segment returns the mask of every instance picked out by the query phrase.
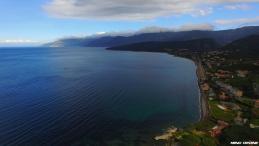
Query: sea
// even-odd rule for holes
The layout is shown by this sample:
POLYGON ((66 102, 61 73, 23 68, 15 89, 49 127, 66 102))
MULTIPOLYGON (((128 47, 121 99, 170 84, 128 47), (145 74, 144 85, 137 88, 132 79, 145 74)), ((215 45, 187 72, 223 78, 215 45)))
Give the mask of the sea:
POLYGON ((0 48, 0 145, 3 146, 149 146, 157 142, 153 138, 162 133, 168 128, 172 126, 183 128, 199 120, 200 116, 199 88, 196 73, 196 67, 193 61, 164 53, 139 52, 121 51, 111 51, 104 48, 84 47, 86 48, 73 47, 59 48, 37 47, 17 47, 15 48, 0 48))

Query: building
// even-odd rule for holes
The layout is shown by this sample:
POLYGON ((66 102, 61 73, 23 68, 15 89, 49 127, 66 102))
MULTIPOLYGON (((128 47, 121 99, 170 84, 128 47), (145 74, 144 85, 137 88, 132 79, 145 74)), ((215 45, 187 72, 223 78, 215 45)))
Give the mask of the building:
POLYGON ((238 70, 237 73, 238 78, 239 77, 243 77, 243 78, 247 76, 249 72, 245 70, 238 70))
POLYGON ((217 123, 217 125, 212 128, 210 132, 211 136, 213 137, 217 137, 221 135, 222 131, 223 130, 229 126, 230 125, 226 122, 218 120, 217 123))
POLYGON ((214 98, 215 98, 216 94, 215 93, 212 89, 210 89, 208 95, 209 97, 214 98))
POLYGON ((233 73, 229 71, 223 70, 218 70, 215 74, 214 72, 214 76, 220 79, 233 78, 233 73))
POLYGON ((218 73, 223 74, 230 74, 231 72, 223 70, 218 70, 218 73))
POLYGON ((231 98, 232 97, 227 96, 225 92, 221 91, 219 95, 219 99, 222 100, 227 100, 231 98))
POLYGON ((259 100, 256 100, 254 106, 255 108, 259 108, 259 100))
POLYGON ((242 97, 243 95, 243 91, 235 89, 231 92, 237 97, 242 97))
POLYGON ((217 81, 216 84, 221 88, 227 92, 231 95, 237 97, 242 97, 243 95, 243 91, 237 89, 229 85, 222 83, 224 82, 217 81))
POLYGON ((235 110, 236 111, 241 110, 241 107, 239 105, 232 102, 224 102, 222 101, 219 103, 228 109, 235 110))
POLYGON ((230 78, 232 76, 230 74, 220 73, 216 72, 218 73, 213 74, 218 78, 230 78))
POLYGON ((210 88, 208 84, 206 83, 205 83, 201 85, 201 89, 204 91, 209 91, 210 88))

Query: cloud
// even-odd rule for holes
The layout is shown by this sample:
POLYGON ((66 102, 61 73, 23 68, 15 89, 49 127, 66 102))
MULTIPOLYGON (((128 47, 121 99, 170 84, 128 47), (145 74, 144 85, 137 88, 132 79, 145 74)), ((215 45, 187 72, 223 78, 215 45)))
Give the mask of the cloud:
POLYGON ((245 4, 235 4, 233 5, 228 5, 224 6, 225 9, 232 10, 248 10, 252 9, 252 6, 245 4))
POLYGON ((3 44, 28 44, 35 43, 39 43, 39 42, 31 40, 25 39, 8 39, 4 40, 0 40, 0 43, 3 44))
POLYGON ((177 27, 166 27, 152 26, 148 26, 138 30, 117 31, 105 32, 97 32, 93 34, 82 35, 72 36, 68 36, 57 39, 58 40, 68 39, 75 38, 95 38, 109 36, 129 36, 141 34, 147 33, 151 33, 168 32, 175 32, 184 31, 199 30, 210 31, 214 30, 215 27, 213 25, 205 23, 201 23, 199 24, 187 24, 177 27))
POLYGON ((96 35, 101 35, 106 34, 106 32, 97 32, 96 35))
POLYGON ((189 31, 193 30, 197 30, 210 31, 214 30, 215 27, 213 25, 205 23, 200 23, 202 24, 187 24, 177 27, 167 27, 151 26, 145 27, 141 29, 133 31, 134 30, 129 31, 117 32, 104 32, 100 33, 98 32, 92 35, 86 37, 94 37, 111 36, 129 36, 138 34, 149 33, 169 32, 189 31))
POLYGON ((177 27, 170 27, 172 28, 162 27, 155 26, 147 27, 143 28, 135 32, 135 33, 139 34, 137 33, 148 33, 165 32, 171 32, 186 31, 199 30, 210 31, 214 30, 214 26, 210 24, 204 23, 200 23, 202 24, 187 24, 177 27))
POLYGON ((197 30, 202 30, 206 31, 206 30, 210 31, 214 30, 214 26, 210 24, 205 23, 203 24, 189 24, 183 25, 176 30, 180 31, 184 31, 197 30))
POLYGON ((38 46, 44 43, 44 42, 35 41, 27 39, 4 39, 0 40, 0 47, 18 47, 33 46, 38 46))
POLYGON ((144 33, 150 33, 163 32, 167 32, 174 31, 174 29, 172 29, 164 27, 152 26, 148 26, 150 27, 145 27, 135 32, 135 33, 139 34, 144 33))
POLYGON ((250 25, 257 24, 258 26, 259 22, 259 16, 257 17, 250 18, 246 18, 230 19, 224 19, 216 20, 215 23, 221 25, 250 25))
POLYGON ((180 0, 52 0, 43 6, 44 10, 52 16, 60 18, 69 18, 86 19, 109 20, 141 20, 152 19, 163 16, 163 17, 168 16, 181 15, 185 14, 198 16, 202 16, 210 14, 213 10, 213 6, 221 4, 230 4, 254 2, 259 2, 259 0, 184 0, 186 1, 180 0))
POLYGON ((206 7, 208 8, 204 8, 193 12, 191 15, 196 17, 199 16, 205 16, 210 14, 213 13, 213 8, 211 7, 206 7))

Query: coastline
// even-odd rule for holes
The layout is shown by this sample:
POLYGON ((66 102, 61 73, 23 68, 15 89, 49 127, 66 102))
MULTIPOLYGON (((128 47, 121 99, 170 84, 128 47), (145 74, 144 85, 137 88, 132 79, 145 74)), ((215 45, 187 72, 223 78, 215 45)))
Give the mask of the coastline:
MULTIPOLYGON (((200 115, 199 120, 193 123, 194 124, 202 121, 207 119, 209 114, 208 98, 207 97, 205 93, 202 89, 202 85, 206 80, 206 78, 205 71, 199 58, 197 55, 184 56, 180 54, 176 54, 172 52, 166 52, 170 55, 187 59, 191 61, 195 64, 196 68, 197 86, 198 86, 199 94, 199 101, 200 115)), ((174 134, 174 133, 178 131, 178 128, 174 127, 169 127, 164 133, 153 138, 157 141, 159 140, 163 140, 170 141, 170 140, 174 134)))
POLYGON ((196 72, 197 80, 199 91, 200 114, 200 118, 197 122, 203 121, 203 120, 207 119, 207 118, 209 114, 208 99, 206 95, 202 89, 201 86, 206 80, 206 77, 205 72, 199 57, 196 55, 192 55, 188 56, 179 54, 176 54, 172 52, 168 52, 169 56, 170 55, 176 56, 191 60, 195 64, 196 68, 196 72))
MULTIPOLYGON (((166 53, 170 55, 187 59, 193 62, 195 62, 194 63, 196 67, 196 75, 198 84, 199 92, 200 115, 200 119, 196 122, 195 123, 205 120, 209 116, 209 112, 208 99, 206 95, 202 89, 201 86, 204 82, 205 80, 206 82, 206 77, 205 72, 199 57, 198 58, 197 54, 189 54, 191 53, 183 54, 179 53, 166 49, 163 51, 145 51, 141 50, 136 52, 148 52, 161 53, 166 53)), ((135 52, 137 51, 135 50, 115 50, 118 51, 130 51, 135 52)), ((110 50, 112 49, 107 49, 110 50)), ((115 51, 114 49, 113 51, 115 51)))
POLYGON ((208 99, 206 95, 202 89, 201 87, 204 82, 206 79, 204 70, 202 65, 199 59, 195 61, 194 61, 196 65, 196 73, 198 81, 199 91, 200 108, 200 119, 199 121, 205 120, 208 116, 209 112, 208 107, 208 99))

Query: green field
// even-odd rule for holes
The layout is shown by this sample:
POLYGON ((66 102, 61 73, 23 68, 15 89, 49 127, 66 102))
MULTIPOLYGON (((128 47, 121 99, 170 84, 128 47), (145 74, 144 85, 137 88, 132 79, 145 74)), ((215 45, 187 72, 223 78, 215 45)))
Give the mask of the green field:
POLYGON ((252 119, 250 123, 255 125, 258 126, 259 126, 259 119, 252 119))
POLYGON ((236 115, 236 112, 234 111, 228 110, 230 111, 225 111, 221 109, 216 105, 220 103, 217 101, 209 101, 210 111, 211 116, 216 119, 221 120, 228 122, 232 122, 234 119, 236 115))

